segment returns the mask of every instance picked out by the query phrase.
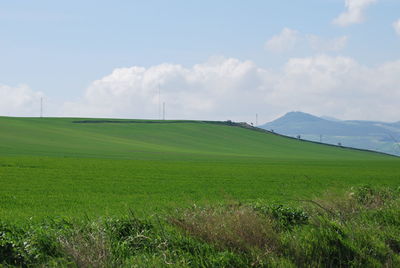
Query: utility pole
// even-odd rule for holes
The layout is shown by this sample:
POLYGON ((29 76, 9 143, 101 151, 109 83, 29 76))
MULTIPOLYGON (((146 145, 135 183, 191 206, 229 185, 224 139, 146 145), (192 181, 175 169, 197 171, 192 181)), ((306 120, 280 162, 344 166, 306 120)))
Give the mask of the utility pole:
POLYGON ((160 86, 158 83, 158 118, 161 119, 161 95, 160 90, 160 86))
POLYGON ((255 126, 258 126, 258 114, 256 114, 256 121, 255 126))
POLYGON ((163 102, 163 120, 165 120, 165 102, 163 102))
POLYGON ((40 118, 42 118, 42 114, 43 110, 42 105, 43 107, 43 99, 41 96, 40 101, 40 118))
POLYGON ((320 134, 320 143, 322 143, 322 134, 320 134))

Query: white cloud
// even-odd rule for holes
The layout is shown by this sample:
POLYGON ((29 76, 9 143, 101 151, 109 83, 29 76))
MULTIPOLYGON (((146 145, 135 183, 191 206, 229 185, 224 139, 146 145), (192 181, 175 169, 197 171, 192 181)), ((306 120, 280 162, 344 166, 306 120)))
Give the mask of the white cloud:
POLYGON ((274 36, 269 40, 266 42, 265 47, 268 50, 272 52, 278 52, 278 53, 286 51, 293 49, 296 45, 300 38, 298 31, 288 28, 284 28, 281 32, 280 34, 274 36))
POLYGON ((393 27, 396 33, 400 36, 400 19, 398 20, 393 23, 393 27))
POLYGON ((272 52, 276 52, 280 53, 285 52, 299 48, 310 48, 315 51, 322 52, 339 51, 343 49, 347 46, 348 38, 347 36, 343 36, 330 39, 320 37, 320 36, 309 34, 304 34, 296 30, 284 28, 279 35, 274 36, 266 42, 265 48, 272 52))
POLYGON ((44 94, 40 92, 34 91, 27 86, 26 85, 22 85, 14 87, 9 86, 0 84, 0 114, 6 116, 40 116, 40 98, 44 96, 44 94))
POLYGON ((315 35, 308 35, 307 38, 309 42, 312 49, 318 51, 322 52, 333 51, 339 51, 343 49, 347 46, 348 38, 347 36, 343 36, 331 39, 324 39, 315 35))
POLYGON ((400 120, 398 104, 400 100, 400 61, 390 62, 374 68, 369 68, 350 58, 321 55, 315 57, 290 59, 281 71, 273 71, 261 68, 249 61, 221 58, 195 65, 190 68, 171 64, 162 64, 148 68, 136 67, 116 69, 109 75, 92 83, 81 100, 64 104, 64 115, 107 117, 146 118, 158 118, 158 83, 161 88, 161 99, 166 102, 166 110, 167 118, 184 119, 198 119, 252 121, 256 112, 260 115, 261 120, 267 121, 287 111, 298 110, 313 113, 317 115, 326 114, 340 118, 396 121, 400 120))
POLYGON ((333 21, 334 24, 341 26, 346 26, 357 23, 361 23, 364 19, 364 12, 367 7, 372 4, 378 1, 379 0, 345 0, 346 11, 342 13, 336 18, 333 21))
POLYGON ((86 91, 85 95, 81 101, 65 103, 65 109, 68 114, 98 116, 146 117, 157 118, 159 105, 158 98, 158 85, 161 90, 161 102, 166 102, 166 113, 169 118, 208 118, 229 119, 229 116, 239 115, 245 111, 248 104, 252 102, 252 94, 257 91, 256 87, 260 84, 258 72, 259 68, 249 61, 240 61, 236 59, 224 59, 220 58, 211 60, 205 63, 196 65, 191 68, 186 68, 180 65, 162 64, 148 68, 136 67, 115 69, 110 75, 94 82, 86 91), (237 105, 237 109, 231 108, 237 105))

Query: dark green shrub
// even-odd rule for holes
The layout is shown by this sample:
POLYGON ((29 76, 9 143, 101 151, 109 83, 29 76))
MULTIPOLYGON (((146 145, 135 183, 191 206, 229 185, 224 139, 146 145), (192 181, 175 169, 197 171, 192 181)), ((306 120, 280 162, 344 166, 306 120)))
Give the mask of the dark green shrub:
POLYGON ((22 237, 23 231, 18 228, 8 225, 0 221, 0 263, 12 265, 23 265, 25 262, 24 257, 25 253, 23 249, 23 241, 22 237))
POLYGON ((11 265, 26 266, 36 263, 43 263, 52 258, 58 257, 62 256, 61 248, 57 239, 57 230, 61 230, 56 227, 56 221, 51 221, 40 224, 32 224, 26 227, 18 227, 10 224, 0 223, 0 263, 11 265))
POLYGON ((260 212, 265 215, 273 218, 277 222, 279 227, 287 228, 291 228, 296 225, 307 224, 309 217, 308 213, 303 210, 299 208, 292 207, 281 205, 264 205, 258 202, 259 203, 254 203, 250 205, 254 210, 260 212))

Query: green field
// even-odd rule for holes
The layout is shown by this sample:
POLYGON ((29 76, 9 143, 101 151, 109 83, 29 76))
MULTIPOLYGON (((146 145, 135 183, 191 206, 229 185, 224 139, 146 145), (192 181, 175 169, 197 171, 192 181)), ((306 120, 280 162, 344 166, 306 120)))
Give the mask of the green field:
POLYGON ((139 121, 135 122, 122 120, 118 123, 73 123, 84 119, 60 118, 22 118, 0 117, 0 218, 11 220, 21 220, 30 217, 38 219, 48 216, 90 216, 121 215, 130 210, 144 213, 197 203, 215 203, 230 200, 246 201, 256 199, 285 202, 301 198, 317 196, 327 190, 345 191, 353 186, 369 184, 394 186, 400 183, 400 159, 385 155, 322 145, 291 139, 234 126, 201 122, 139 121))

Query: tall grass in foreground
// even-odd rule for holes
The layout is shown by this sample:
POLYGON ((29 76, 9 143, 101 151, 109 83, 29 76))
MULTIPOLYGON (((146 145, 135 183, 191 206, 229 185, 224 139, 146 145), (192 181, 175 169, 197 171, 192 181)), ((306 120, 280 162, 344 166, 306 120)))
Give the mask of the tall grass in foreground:
POLYGON ((166 215, 156 215, 143 219, 136 218, 133 213, 123 218, 110 218, 94 220, 86 219, 77 220, 53 219, 39 224, 12 225, 4 222, 0 222, 0 265, 12 266, 123 267, 400 267, 400 189, 360 187, 342 196, 326 196, 318 200, 300 200, 297 207, 269 204, 261 200, 249 203, 182 209, 166 215))

